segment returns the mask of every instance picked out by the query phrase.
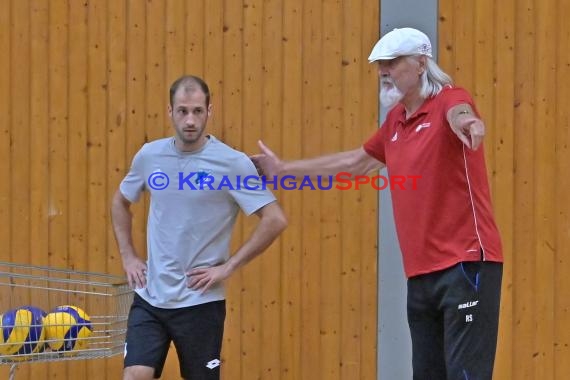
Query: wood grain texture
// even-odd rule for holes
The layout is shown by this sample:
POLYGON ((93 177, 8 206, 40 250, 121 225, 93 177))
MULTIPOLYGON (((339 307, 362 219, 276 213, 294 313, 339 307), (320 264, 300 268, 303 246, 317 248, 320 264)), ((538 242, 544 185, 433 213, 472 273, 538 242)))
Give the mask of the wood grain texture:
MULTIPOLYGON (((136 153, 145 142, 173 134, 167 112, 169 84, 184 73, 202 76, 211 87, 213 110, 209 131, 233 147, 253 155, 259 138, 287 160, 356 148, 377 128, 377 73, 365 59, 378 36, 379 9, 377 1, 315 0, 242 0, 86 1, 8 0, 0 2, 0 57, 0 167, 10 180, 0 182, 1 260, 50 265, 59 268, 122 274, 121 259, 116 249, 109 214, 110 201, 136 153)), ((270 249, 228 280, 226 331, 222 356, 223 379, 374 379, 376 375, 377 253, 377 193, 371 189, 356 191, 275 190, 289 220, 289 227, 270 249)), ((16 378, 29 379, 42 370, 48 379, 113 379, 120 376, 122 361, 120 355, 108 360, 73 361, 20 365, 16 378)), ((133 240, 138 253, 144 257, 149 199, 146 195, 133 207, 133 240)), ((239 216, 231 245, 233 252, 248 238, 258 219, 239 216)), ((178 361, 172 348, 162 378, 178 378, 178 361)), ((20 294, 20 301, 38 302, 32 293, 20 294)), ((0 376, 7 376, 8 366, 0 366, 0 376)))
MULTIPOLYGON (((570 87, 566 85, 556 86, 555 146, 556 184, 555 209, 556 213, 554 226, 556 239, 555 243, 554 276, 555 291, 554 308, 555 312, 554 325, 554 379, 562 379, 570 374, 570 361, 565 359, 570 356, 570 329, 566 328, 570 317, 570 270, 570 261, 567 255, 568 248, 570 244, 570 204, 567 190, 570 185, 570 162, 568 158, 570 153, 570 118, 566 106, 570 100, 570 87)), ((567 83, 570 73, 570 52, 565 48, 570 42, 570 30, 565 25, 564 19, 570 12, 570 4, 565 1, 556 1, 556 7, 557 13, 556 17, 558 27, 556 33, 556 75, 555 79, 556 83, 567 83)))
POLYGON ((569 63, 567 48, 568 32, 561 20, 568 15, 568 3, 556 0, 544 1, 531 0, 496 2, 480 1, 468 3, 442 0, 440 4, 439 32, 440 62, 443 68, 452 75, 458 84, 472 91, 487 126, 486 155, 496 217, 502 237, 505 259, 499 343, 495 373, 495 379, 565 379, 569 373, 568 362, 559 358, 568 353, 568 330, 561 327, 568 324, 567 296, 570 289, 566 275, 568 264, 564 254, 569 248, 566 186, 568 178, 568 134, 569 126, 566 108, 568 83, 567 74, 569 63))
MULTIPOLYGON (((270 146, 278 146, 280 142, 279 133, 274 133, 281 128, 282 112, 283 112, 282 101, 283 82, 281 81, 283 66, 282 43, 283 27, 283 20, 281 12, 282 4, 281 0, 264 0, 263 4, 261 33, 262 71, 261 81, 262 85, 261 121, 262 129, 259 136, 270 146)), ((280 341, 281 331, 281 284, 288 279, 281 277, 281 256, 278 245, 274 245, 265 252, 260 259, 261 281, 262 286, 260 297, 261 302, 260 343, 262 348, 260 369, 261 379, 276 380, 280 379, 282 354, 280 341)), ((247 151, 256 152, 255 138, 251 136, 247 151)))
MULTIPOLYGON (((0 259, 121 274, 121 268, 110 227, 109 200, 142 143, 172 134, 166 111, 169 84, 182 73, 201 75, 211 84, 215 108, 210 130, 230 145, 251 154, 257 152, 256 141, 261 138, 286 159, 307 157, 356 147, 375 130, 377 115, 376 71, 365 60, 379 33, 377 0, 165 1, 92 1, 0 0, 0 103, 0 169, 9 180, 0 181, 0 259)), ((570 242, 568 194, 570 129, 567 110, 569 66, 567 18, 570 4, 561 0, 523 0, 462 2, 443 0, 439 2, 439 58, 441 66, 473 94, 488 128, 485 148, 496 216, 502 235, 505 257, 500 336, 495 379, 566 379, 570 373, 569 293, 567 252, 570 242)), ((272 249, 231 278, 223 356, 224 379, 374 379, 376 370, 376 293, 377 193, 369 189, 342 192, 276 191, 291 224, 272 249)), ((116 378, 122 363, 119 357, 100 365, 100 361, 21 365, 17 379, 32 378, 32 372, 44 371, 50 380, 77 377, 89 379, 116 378)), ((148 196, 133 206, 135 246, 144 257, 148 196)), ((240 218, 234 234, 233 249, 245 240, 256 223, 254 218, 240 218)), ((172 351, 163 377, 178 377, 177 359, 172 351)), ((1 366, 0 376, 7 375, 7 366, 1 366)))

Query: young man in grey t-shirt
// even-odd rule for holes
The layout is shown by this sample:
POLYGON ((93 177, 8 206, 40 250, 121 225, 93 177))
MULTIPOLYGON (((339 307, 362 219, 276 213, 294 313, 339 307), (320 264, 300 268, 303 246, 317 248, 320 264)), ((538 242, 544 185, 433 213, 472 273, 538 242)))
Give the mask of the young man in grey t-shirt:
POLYGON ((125 349, 124 380, 146 380, 160 377, 171 340, 175 345, 179 357, 181 376, 186 379, 219 379, 220 354, 225 314, 225 300, 223 282, 235 271, 265 250, 286 227, 286 219, 274 196, 261 185, 255 166, 245 154, 229 147, 205 132, 211 109, 209 88, 204 81, 194 76, 184 76, 175 81, 170 88, 170 103, 168 110, 175 132, 175 137, 161 139, 145 144, 134 157, 130 170, 114 196, 112 207, 113 226, 124 268, 130 284, 137 291, 129 315, 125 349), (151 200, 147 226, 147 262, 142 260, 132 245, 130 204, 137 201, 144 190, 150 192, 151 200), (256 214, 260 219, 257 227, 247 241, 230 257, 229 250, 232 228, 240 209, 247 215, 256 214))

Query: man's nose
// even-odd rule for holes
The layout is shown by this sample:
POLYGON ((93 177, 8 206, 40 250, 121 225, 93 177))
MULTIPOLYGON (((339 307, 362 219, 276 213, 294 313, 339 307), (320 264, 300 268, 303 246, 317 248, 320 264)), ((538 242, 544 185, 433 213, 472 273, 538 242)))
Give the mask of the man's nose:
POLYGON ((188 126, 193 126, 195 123, 194 116, 192 114, 188 114, 190 115, 187 115, 184 121, 184 123, 188 126))
POLYGON ((389 74, 386 66, 381 64, 379 64, 378 67, 378 76, 382 78, 388 77, 389 74))
POLYGON ((381 67, 379 67, 378 72, 378 77, 381 79, 389 79, 390 77, 390 76, 389 72, 381 67))

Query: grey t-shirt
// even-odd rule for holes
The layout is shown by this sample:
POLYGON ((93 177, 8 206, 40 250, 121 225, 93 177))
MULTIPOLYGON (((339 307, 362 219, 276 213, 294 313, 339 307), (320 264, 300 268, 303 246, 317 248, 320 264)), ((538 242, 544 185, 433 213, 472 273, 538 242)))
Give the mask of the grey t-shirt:
POLYGON ((153 306, 164 308, 179 308, 224 299, 224 284, 219 284, 202 294, 187 287, 186 272, 194 268, 214 266, 225 262, 229 257, 229 248, 232 229, 240 207, 248 216, 276 199, 269 190, 264 190, 254 165, 246 155, 229 147, 212 136, 208 136, 208 141, 200 150, 189 153, 179 151, 174 144, 174 138, 165 138, 145 144, 135 155, 129 172, 120 185, 120 190, 124 197, 132 202, 138 201, 143 190, 150 191, 150 205, 147 228, 147 286, 143 289, 136 289, 137 293, 153 306))

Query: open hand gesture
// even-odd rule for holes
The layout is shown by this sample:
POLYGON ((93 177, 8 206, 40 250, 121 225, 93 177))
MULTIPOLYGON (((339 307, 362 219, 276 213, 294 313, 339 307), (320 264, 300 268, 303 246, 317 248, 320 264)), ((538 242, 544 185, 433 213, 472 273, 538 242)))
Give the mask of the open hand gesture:
POLYGON ((268 177, 272 177, 277 176, 282 169, 283 162, 274 152, 264 145, 262 141, 258 141, 261 153, 250 157, 256 167, 258 171, 259 175, 264 175, 268 177))

